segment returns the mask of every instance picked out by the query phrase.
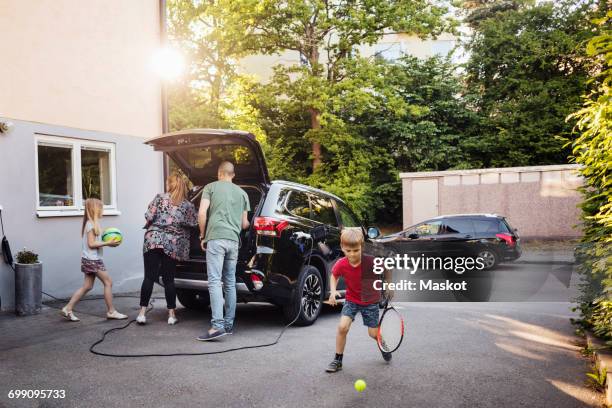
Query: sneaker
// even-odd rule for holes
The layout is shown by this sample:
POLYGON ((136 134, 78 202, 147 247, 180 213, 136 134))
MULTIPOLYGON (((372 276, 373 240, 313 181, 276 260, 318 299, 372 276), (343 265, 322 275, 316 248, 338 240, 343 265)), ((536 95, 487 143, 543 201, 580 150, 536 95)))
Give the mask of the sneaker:
MULTIPOLYGON (((383 359, 387 362, 389 362, 392 358, 392 353, 388 352, 385 352, 381 350, 381 352, 383 359)), ((383 339, 382 342, 382 346, 386 348, 386 344, 383 339)))
POLYGON ((168 325, 176 325, 174 324, 178 323, 178 319, 174 316, 169 316, 168 319, 168 325))
POLYGON ((342 370, 342 361, 334 359, 328 366, 325 371, 331 373, 336 372, 342 370))
POLYGON ((227 334, 224 329, 218 329, 220 330, 216 330, 211 333, 207 331, 202 335, 198 337, 197 338, 198 341, 207 341, 215 339, 226 335, 227 334))
POLYGON ((231 327, 225 327, 225 331, 227 335, 232 335, 233 333, 233 328, 231 327))
POLYGON ((127 319, 128 316, 120 313, 116 310, 111 313, 108 313, 107 311, 107 319, 115 319, 120 320, 127 319))
POLYGON ((136 319, 136 322, 141 325, 147 324, 146 323, 146 316, 144 315, 139 314, 136 319))
POLYGON ((68 320, 73 322, 77 322, 81 320, 71 311, 69 311, 68 312, 67 307, 65 307, 61 309, 61 315, 68 320))

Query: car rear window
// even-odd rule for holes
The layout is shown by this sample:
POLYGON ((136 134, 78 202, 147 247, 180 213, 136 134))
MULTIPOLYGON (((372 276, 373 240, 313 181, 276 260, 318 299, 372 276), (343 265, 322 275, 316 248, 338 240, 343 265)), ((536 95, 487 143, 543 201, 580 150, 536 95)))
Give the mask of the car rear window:
POLYGON ((310 208, 309 203, 309 199, 308 195, 302 192, 298 191, 291 191, 288 199, 286 205, 287 210, 292 214, 298 216, 306 218, 311 218, 310 208))
POLYGON ((200 147, 194 147, 181 151, 181 155, 186 162, 192 167, 198 169, 203 169, 212 167, 217 168, 222 161, 229 161, 238 166, 243 165, 249 165, 254 164, 254 155, 250 149, 241 145, 227 144, 229 145, 219 145, 200 147))
MULTIPOLYGON (((498 219, 485 220, 479 219, 475 219, 477 220, 473 220, 474 227, 476 233, 495 233, 503 231, 501 226, 502 222, 498 219)), ((505 224, 504 227, 505 229, 505 224)), ((509 231, 504 231, 507 232, 509 231)))
POLYGON ((330 199, 325 198, 318 196, 311 196, 312 214, 312 219, 327 225, 338 226, 334 210, 330 199))
POLYGON ((467 219, 456 218, 454 219, 444 219, 444 227, 442 233, 452 234, 456 233, 465 234, 469 234, 473 233, 473 228, 471 220, 467 219))

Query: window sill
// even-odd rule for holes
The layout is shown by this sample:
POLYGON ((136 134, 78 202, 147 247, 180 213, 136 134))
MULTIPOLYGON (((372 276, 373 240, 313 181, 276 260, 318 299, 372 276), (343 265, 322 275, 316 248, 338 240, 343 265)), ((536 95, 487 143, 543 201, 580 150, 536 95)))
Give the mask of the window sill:
MULTIPOLYGON (((37 210, 36 214, 38 218, 63 217, 70 217, 83 216, 84 212, 83 210, 37 210)), ((108 216, 116 216, 121 215, 121 211, 114 209, 104 209, 103 215, 108 216)))

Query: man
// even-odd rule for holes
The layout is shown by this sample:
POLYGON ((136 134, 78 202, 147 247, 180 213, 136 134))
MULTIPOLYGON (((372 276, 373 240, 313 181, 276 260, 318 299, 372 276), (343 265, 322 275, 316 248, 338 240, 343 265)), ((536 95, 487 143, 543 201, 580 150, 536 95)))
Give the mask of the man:
POLYGON ((205 186, 202 195, 198 218, 201 246, 206 252, 206 261, 209 285, 209 290, 212 313, 211 328, 196 340, 207 341, 232 333, 236 304, 235 275, 241 229, 247 229, 249 225, 247 214, 250 209, 249 201, 246 192, 232 182, 235 175, 233 164, 226 161, 221 163, 218 169, 218 180, 205 186), (220 281, 223 280, 223 289, 220 281))

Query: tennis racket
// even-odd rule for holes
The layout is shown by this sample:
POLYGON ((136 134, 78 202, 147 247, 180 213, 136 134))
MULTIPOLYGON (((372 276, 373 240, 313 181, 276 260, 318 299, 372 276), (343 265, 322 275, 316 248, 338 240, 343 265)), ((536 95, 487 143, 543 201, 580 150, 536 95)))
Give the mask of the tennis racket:
POLYGON ((397 350, 401 345, 404 335, 404 320, 400 313, 392 306, 389 298, 385 296, 381 302, 381 306, 384 310, 379 322, 377 336, 377 345, 381 352, 391 353, 397 350))

